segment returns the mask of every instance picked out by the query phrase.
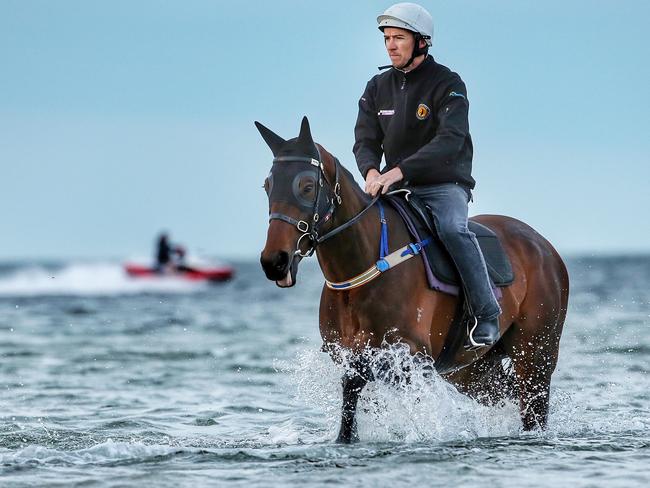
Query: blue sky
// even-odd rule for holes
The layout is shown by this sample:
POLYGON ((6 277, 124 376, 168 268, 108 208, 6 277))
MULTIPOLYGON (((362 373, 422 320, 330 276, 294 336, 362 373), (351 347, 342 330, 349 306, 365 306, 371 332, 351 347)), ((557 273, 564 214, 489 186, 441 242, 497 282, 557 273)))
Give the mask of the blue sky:
MULTIPOLYGON (((163 227, 191 249, 226 257, 256 257, 265 243, 267 202, 261 187, 272 157, 252 123, 258 119, 287 138, 297 135, 301 115, 309 115, 314 137, 351 169, 356 168, 351 151, 358 98, 378 66, 387 62, 375 17, 392 2, 368 1, 111 1, 61 1, 0 0, 0 259, 64 257, 116 257, 150 253, 153 236, 163 227)), ((474 175, 478 182, 472 213, 503 213, 526 221, 552 241, 562 253, 649 252, 650 166, 650 37, 647 26, 650 2, 629 0, 473 1, 423 1, 435 19, 433 57, 461 74, 469 89, 471 129, 475 144, 474 175)))

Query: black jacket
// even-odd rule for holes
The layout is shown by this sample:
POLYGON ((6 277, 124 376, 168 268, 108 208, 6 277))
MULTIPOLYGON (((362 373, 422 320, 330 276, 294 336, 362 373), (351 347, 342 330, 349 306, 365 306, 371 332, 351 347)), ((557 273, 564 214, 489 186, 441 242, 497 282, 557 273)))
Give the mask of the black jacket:
POLYGON ((169 263, 171 258, 171 247, 166 236, 161 236, 158 240, 156 256, 156 261, 158 265, 165 265, 169 263))
POLYGON ((355 130, 355 144, 353 149, 359 169, 364 177, 370 168, 380 169, 381 158, 384 153, 388 169, 399 166, 404 175, 403 186, 423 185, 443 183, 458 183, 470 189, 474 188, 475 182, 471 175, 473 149, 468 120, 468 104, 466 88, 460 76, 428 56, 415 70, 405 73, 393 68, 372 78, 368 83, 359 103, 359 112, 355 130))

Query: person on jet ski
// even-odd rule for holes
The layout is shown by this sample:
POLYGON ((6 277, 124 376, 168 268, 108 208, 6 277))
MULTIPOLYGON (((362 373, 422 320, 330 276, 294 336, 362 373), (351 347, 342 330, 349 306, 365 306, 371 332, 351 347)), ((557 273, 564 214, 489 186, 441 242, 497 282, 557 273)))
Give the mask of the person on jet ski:
POLYGON ((157 247, 155 259, 156 264, 155 268, 158 273, 163 273, 171 270, 173 266, 171 262, 172 247, 171 247, 168 234, 166 232, 162 232, 159 236, 157 240, 157 247))

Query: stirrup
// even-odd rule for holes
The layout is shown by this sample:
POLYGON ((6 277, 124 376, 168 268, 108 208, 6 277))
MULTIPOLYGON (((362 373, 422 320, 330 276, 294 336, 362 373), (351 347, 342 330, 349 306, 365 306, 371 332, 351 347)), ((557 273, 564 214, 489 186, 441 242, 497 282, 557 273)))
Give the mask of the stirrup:
POLYGON ((474 340, 473 334, 478 324, 478 319, 474 316, 474 323, 470 330, 469 323, 468 321, 467 326, 467 337, 469 345, 466 340, 464 347, 465 350, 470 352, 475 351, 488 346, 486 343, 479 343, 474 340))

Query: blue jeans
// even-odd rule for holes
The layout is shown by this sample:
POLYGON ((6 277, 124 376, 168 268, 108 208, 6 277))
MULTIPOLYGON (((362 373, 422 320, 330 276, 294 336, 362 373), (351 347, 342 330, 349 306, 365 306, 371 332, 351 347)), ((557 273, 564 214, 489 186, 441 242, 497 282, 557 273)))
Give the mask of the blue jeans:
POLYGON ((470 199, 470 191, 461 186, 453 183, 413 187, 414 193, 432 209, 436 229, 443 244, 450 255, 458 271, 463 284, 472 313, 477 319, 488 320, 495 318, 502 312, 494 295, 484 259, 475 235, 468 228, 468 203, 470 199))

